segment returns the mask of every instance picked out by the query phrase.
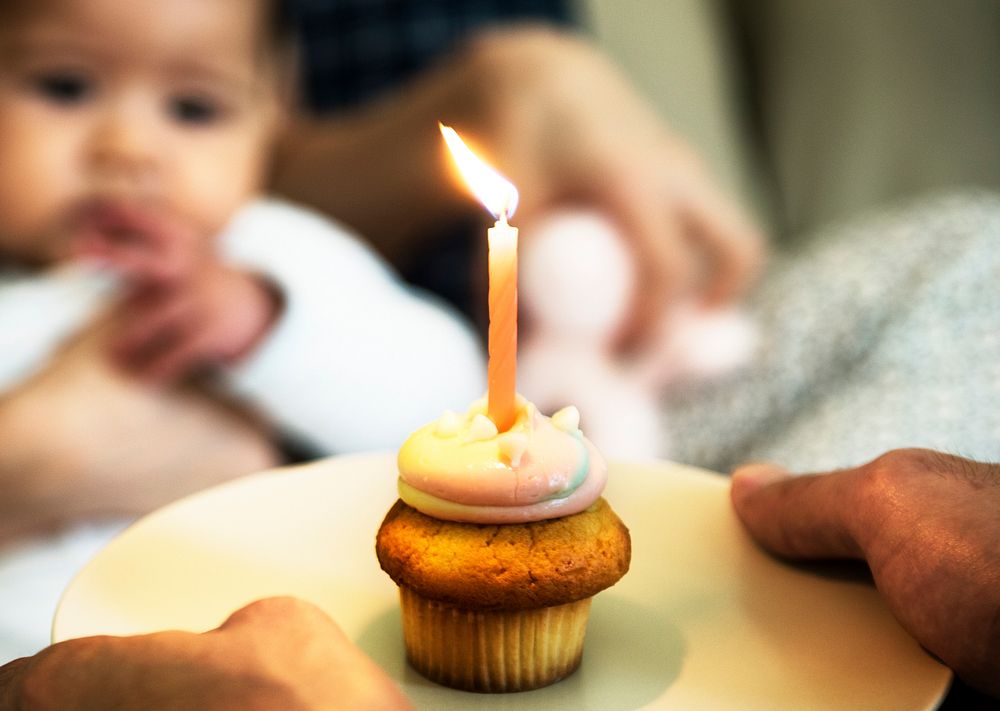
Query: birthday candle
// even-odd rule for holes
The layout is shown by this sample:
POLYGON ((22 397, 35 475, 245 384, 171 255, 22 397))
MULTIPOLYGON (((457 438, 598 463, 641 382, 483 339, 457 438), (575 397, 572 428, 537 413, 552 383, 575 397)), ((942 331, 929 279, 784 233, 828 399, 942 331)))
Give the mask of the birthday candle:
POLYGON ((489 268, 489 307, 488 414, 500 433, 508 430, 513 423, 516 411, 517 291, 517 251, 518 231, 507 222, 517 206, 518 194, 513 184, 476 156, 451 127, 440 125, 441 131, 463 178, 476 196, 497 219, 495 225, 488 230, 489 268))

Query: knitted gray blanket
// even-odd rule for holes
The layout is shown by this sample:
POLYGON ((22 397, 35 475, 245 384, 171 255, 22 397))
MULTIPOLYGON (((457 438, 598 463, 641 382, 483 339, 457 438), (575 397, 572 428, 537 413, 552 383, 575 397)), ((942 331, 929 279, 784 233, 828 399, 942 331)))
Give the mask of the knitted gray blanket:
POLYGON ((796 251, 776 257, 749 306, 761 329, 761 346, 750 365, 724 380, 682 387, 664 395, 664 425, 667 458, 723 471, 748 460, 779 462, 795 471, 815 471, 859 464, 895 447, 923 446, 982 460, 1000 461, 1000 194, 966 193, 934 197, 820 231, 796 251))

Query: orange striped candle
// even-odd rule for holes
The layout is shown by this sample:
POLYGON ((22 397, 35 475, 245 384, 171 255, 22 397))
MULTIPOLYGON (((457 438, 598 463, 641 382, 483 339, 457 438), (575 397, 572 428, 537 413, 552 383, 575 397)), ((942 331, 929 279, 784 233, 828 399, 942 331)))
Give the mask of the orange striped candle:
POLYGON ((488 415, 501 433, 512 427, 515 415, 517 332, 517 252, 518 230, 509 225, 505 214, 501 212, 501 217, 488 232, 489 293, 488 374, 488 415))
POLYGON ((438 124, 462 177, 473 193, 497 219, 495 226, 488 230, 489 264, 489 315, 488 414, 500 433, 508 430, 513 423, 516 413, 517 291, 517 229, 508 224, 508 218, 514 214, 518 200, 518 193, 514 185, 473 153, 452 128, 438 124))

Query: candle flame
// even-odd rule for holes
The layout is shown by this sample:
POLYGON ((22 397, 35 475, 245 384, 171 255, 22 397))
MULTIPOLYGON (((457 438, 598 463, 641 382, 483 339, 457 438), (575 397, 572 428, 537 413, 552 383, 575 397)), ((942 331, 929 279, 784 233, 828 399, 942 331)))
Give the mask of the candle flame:
POLYGON ((497 219, 508 218, 513 215, 518 204, 518 192, 513 184, 472 152, 454 129, 439 123, 439 127, 459 171, 467 185, 475 196, 497 219))

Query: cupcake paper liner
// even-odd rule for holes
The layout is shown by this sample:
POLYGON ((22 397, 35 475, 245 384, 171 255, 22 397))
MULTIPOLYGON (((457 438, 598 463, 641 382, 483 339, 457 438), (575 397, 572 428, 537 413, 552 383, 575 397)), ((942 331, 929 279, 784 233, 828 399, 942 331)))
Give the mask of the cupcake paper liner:
POLYGON ((400 587, 404 640, 409 662, 419 672, 433 681, 450 687, 477 692, 511 692, 529 690, 549 685, 571 674, 580 664, 591 598, 550 607, 508 611, 483 611, 459 609, 421 596, 406 587, 400 587))

